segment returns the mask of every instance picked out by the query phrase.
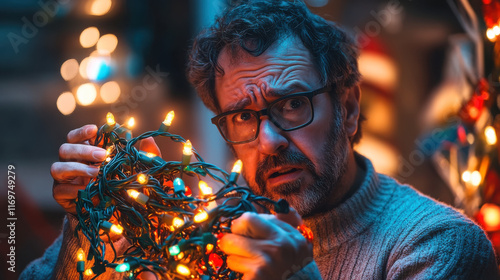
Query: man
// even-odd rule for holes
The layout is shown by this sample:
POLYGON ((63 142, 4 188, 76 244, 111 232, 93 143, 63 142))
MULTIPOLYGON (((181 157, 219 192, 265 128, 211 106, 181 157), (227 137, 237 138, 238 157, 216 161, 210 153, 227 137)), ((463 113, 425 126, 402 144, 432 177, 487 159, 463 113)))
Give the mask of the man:
MULTIPOLYGON (((314 232, 313 249, 295 228, 301 222, 299 217, 292 215, 275 216, 258 214, 245 214, 231 225, 232 233, 224 236, 219 245, 228 255, 228 267, 243 274, 245 279, 497 279, 498 270, 491 244, 481 229, 471 221, 451 208, 426 197, 386 176, 375 173, 370 161, 353 151, 352 144, 359 138, 360 98, 356 48, 343 31, 311 13, 301 1, 255 1, 235 7, 219 19, 213 27, 200 34, 195 40, 188 67, 188 76, 206 105, 217 114, 213 121, 238 158, 243 160, 243 175, 249 186, 257 193, 274 199, 285 198, 314 232)), ((61 162, 54 163, 51 170, 54 178, 54 198, 70 213, 74 213, 74 200, 77 190, 83 188, 85 181, 97 174, 97 169, 84 163, 104 160, 104 150, 85 144, 96 135, 96 126, 86 126, 68 133, 68 142, 60 147, 61 162)), ((25 280, 34 275, 37 267, 43 268, 47 277, 75 278, 73 248, 81 245, 71 236, 76 220, 68 214, 63 235, 47 251, 44 257, 34 262, 23 274, 25 280)), ((154 148, 153 141, 142 141, 142 149, 154 148)), ((106 279, 120 279, 111 272, 106 274, 106 279)), ((119 248, 123 247, 123 240, 111 241, 119 248)))

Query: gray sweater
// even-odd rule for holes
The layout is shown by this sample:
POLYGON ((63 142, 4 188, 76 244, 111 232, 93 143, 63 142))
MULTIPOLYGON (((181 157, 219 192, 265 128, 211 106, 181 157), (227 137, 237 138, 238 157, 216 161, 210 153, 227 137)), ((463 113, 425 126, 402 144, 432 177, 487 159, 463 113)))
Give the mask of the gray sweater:
MULTIPOLYGON (((357 158, 365 164, 367 172, 364 182, 358 191, 340 206, 327 212, 306 218, 305 222, 314 232, 314 260, 301 269, 293 268, 285 274, 284 279, 343 279, 499 279, 498 269, 491 244, 481 229, 470 220, 452 208, 423 195, 408 186, 399 184, 392 178, 376 173, 370 161, 362 157, 357 158)), ((88 245, 84 238, 73 238, 73 231, 77 220, 69 216, 65 220, 62 234, 46 251, 42 257, 32 262, 22 273, 20 279, 79 279, 76 270, 76 251, 81 247, 87 249, 88 245)), ((124 275, 109 269, 99 279, 125 279, 124 275)), ((127 247, 127 241, 123 238, 114 242, 119 254, 127 247)), ((107 251, 111 258, 113 254, 108 244, 107 251)))

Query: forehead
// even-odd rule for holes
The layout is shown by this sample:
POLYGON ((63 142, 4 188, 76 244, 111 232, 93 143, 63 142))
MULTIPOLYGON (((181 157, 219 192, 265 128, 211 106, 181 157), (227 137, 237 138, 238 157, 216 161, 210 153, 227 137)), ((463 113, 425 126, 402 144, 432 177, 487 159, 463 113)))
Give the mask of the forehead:
POLYGON ((248 107, 254 104, 265 103, 282 95, 294 92, 314 90, 321 87, 319 75, 313 63, 310 53, 298 38, 290 36, 273 43, 263 54, 255 57, 241 49, 231 51, 227 46, 220 54, 218 61, 224 72, 216 77, 215 89, 220 108, 223 112, 248 107))

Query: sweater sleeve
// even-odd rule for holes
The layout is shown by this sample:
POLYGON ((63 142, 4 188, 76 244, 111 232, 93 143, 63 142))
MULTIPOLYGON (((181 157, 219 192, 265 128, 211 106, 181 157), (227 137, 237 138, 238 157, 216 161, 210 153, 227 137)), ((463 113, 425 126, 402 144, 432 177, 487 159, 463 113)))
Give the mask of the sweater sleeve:
MULTIPOLYGON (((76 251, 80 248, 87 252, 90 245, 86 238, 81 233, 77 239, 74 235, 74 231, 78 222, 73 216, 67 215, 64 220, 62 233, 46 251, 42 257, 30 263, 23 271, 19 279, 22 280, 35 280, 58 279, 79 280, 79 274, 76 270, 76 251)), ((124 279, 124 276, 108 268, 105 273, 95 279, 106 279, 117 280, 124 279)), ((128 243, 125 238, 121 238, 113 242, 113 244, 119 256, 128 247, 128 243)), ((114 255, 110 244, 106 244, 106 258, 109 262, 113 259, 114 255)), ((85 268, 90 268, 92 262, 87 261, 85 268)))
POLYGON ((393 252, 389 260, 387 279, 395 280, 406 279, 430 279, 434 280, 441 279, 499 279, 499 273, 492 245, 480 228, 470 221, 458 221, 454 220, 426 227, 417 234, 408 237, 402 245, 393 252))

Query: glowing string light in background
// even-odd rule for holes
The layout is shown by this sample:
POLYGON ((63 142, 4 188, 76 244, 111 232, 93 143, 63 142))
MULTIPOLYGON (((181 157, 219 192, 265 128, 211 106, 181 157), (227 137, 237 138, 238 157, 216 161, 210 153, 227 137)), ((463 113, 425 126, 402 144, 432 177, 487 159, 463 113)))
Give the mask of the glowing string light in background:
POLYGON ((96 44, 99 39, 100 34, 99 30, 95 27, 89 27, 82 31, 80 35, 80 43, 83 48, 88 48, 92 47, 96 44))
POLYGON ((98 40, 96 48, 99 53, 102 54, 110 54, 116 49, 118 42, 118 40, 116 36, 112 34, 108 34, 104 35, 98 40))
POLYGON ((91 15, 98 16, 102 16, 108 13, 112 5, 112 1, 110 0, 94 0, 91 4, 88 13, 91 15))
POLYGON ((490 145, 495 145, 497 142, 497 138, 495 129, 491 126, 487 126, 484 131, 485 139, 486 137, 486 142, 490 145))
POLYGON ((72 113, 75 110, 76 106, 76 102, 74 97, 72 93, 70 92, 63 92, 58 98, 56 104, 59 111, 64 115, 68 115, 72 113))
POLYGON ((68 81, 76 77, 79 71, 79 65, 77 60, 75 59, 68 59, 61 65, 60 72, 61 75, 64 80, 68 81))
POLYGON ((115 81, 110 81, 103 84, 100 89, 100 96, 102 100, 106 103, 113 103, 119 99, 121 92, 119 84, 115 81))
POLYGON ((86 106, 92 104, 95 100, 97 96, 96 88, 94 84, 89 83, 85 83, 85 84, 79 86, 76 94, 78 103, 81 105, 86 106))

